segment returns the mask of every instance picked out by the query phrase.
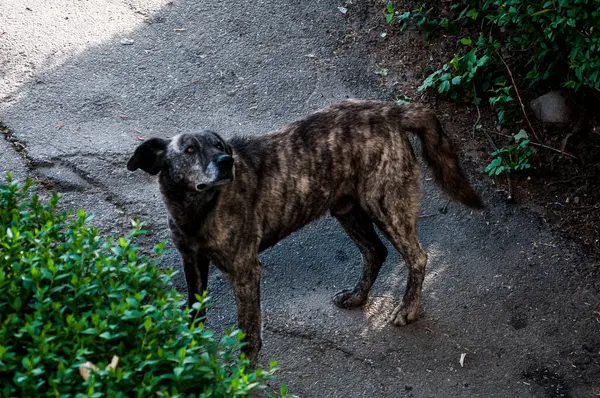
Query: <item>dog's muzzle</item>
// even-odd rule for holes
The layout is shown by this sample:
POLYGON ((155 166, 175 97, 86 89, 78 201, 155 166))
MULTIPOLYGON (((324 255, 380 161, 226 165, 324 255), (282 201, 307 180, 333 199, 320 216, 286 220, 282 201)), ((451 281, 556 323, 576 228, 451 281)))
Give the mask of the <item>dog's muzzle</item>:
POLYGON ((222 154, 209 166, 215 174, 211 183, 201 183, 196 186, 196 191, 202 191, 209 186, 213 186, 222 185, 233 180, 234 176, 234 161, 233 157, 227 154, 222 154))

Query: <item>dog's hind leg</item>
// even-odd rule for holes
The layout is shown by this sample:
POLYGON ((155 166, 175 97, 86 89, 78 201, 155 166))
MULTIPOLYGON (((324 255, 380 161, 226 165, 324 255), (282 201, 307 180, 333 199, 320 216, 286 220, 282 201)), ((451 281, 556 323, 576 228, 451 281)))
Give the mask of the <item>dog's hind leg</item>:
POLYGON ((417 233, 417 225, 419 209, 419 198, 415 189, 412 194, 401 196, 403 192, 390 190, 377 201, 377 205, 369 209, 376 224, 402 255, 409 272, 405 293, 401 304, 394 309, 390 321, 397 326, 405 325, 416 320, 419 315, 420 297, 428 256, 419 244, 417 233))
POLYGON ((416 230, 416 226, 405 226, 404 231, 399 235, 397 231, 388 233, 392 238, 395 245, 402 254, 409 271, 405 293, 403 298, 401 304, 396 307, 389 320, 397 326, 405 325, 416 320, 419 316, 420 298, 428 256, 421 247, 418 240, 416 230))
POLYGON ((334 304, 338 307, 343 308, 354 308, 363 305, 366 301, 370 290, 388 253, 386 248, 378 236, 374 228, 372 220, 363 209, 356 205, 348 211, 341 214, 332 209, 332 214, 340 223, 345 231, 358 247, 361 253, 363 262, 363 273, 361 278, 356 286, 353 290, 346 289, 339 292, 333 297, 334 304))

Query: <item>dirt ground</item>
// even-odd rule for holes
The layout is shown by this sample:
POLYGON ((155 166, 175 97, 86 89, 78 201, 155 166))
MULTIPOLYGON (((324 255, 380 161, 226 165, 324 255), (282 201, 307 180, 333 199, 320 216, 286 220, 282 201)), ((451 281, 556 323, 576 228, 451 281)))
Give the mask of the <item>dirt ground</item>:
MULTIPOLYGON (((349 30, 345 44, 351 45, 359 40, 366 40, 371 44, 379 65, 382 85, 393 97, 400 95, 415 101, 427 103, 436 110, 447 130, 457 142, 465 163, 473 175, 478 174, 505 196, 508 201, 531 209, 556 232, 568 238, 573 244, 583 246, 595 260, 600 259, 600 121, 593 111, 600 103, 593 95, 586 98, 570 93, 573 108, 578 115, 570 125, 549 125, 538 122, 528 106, 529 118, 540 139, 539 144, 558 150, 564 144, 564 151, 574 156, 563 155, 558 151, 535 146, 534 169, 523 175, 511 175, 510 182, 503 176, 492 178, 484 176, 481 172, 490 161, 490 154, 496 149, 511 143, 511 136, 527 125, 521 119, 521 126, 496 129, 494 111, 483 101, 479 108, 469 103, 448 100, 431 92, 417 92, 418 85, 431 73, 453 57, 460 46, 459 42, 463 35, 450 35, 443 31, 435 32, 426 40, 425 32, 413 29, 401 32, 397 25, 386 25, 384 14, 387 0, 370 0, 349 17, 349 30)), ((513 73, 524 104, 556 87, 544 86, 530 87, 523 77, 527 71, 515 69, 513 73)), ((409 11, 422 5, 416 1, 394 1, 395 8, 400 12, 409 11)), ((464 33, 476 37, 478 31, 464 33)))

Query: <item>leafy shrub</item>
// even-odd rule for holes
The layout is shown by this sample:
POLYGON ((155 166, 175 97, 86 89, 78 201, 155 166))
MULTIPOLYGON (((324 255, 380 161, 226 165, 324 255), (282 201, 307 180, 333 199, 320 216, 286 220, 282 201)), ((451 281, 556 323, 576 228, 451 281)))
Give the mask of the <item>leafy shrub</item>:
MULTIPOLYGON (((473 103, 478 104, 481 102, 480 91, 486 92, 489 88, 492 75, 490 68, 491 64, 489 55, 485 54, 485 51, 479 51, 480 46, 475 46, 463 56, 457 55, 450 61, 442 66, 442 69, 437 70, 426 78, 418 90, 422 91, 428 88, 435 88, 438 93, 447 95, 453 99, 465 96, 472 99, 473 103)), ((466 38, 462 40, 462 45, 471 46, 471 39, 466 38)), ((483 37, 479 40, 482 42, 481 47, 485 48, 485 41, 483 37)))
MULTIPOLYGON (((456 16, 450 18, 432 18, 434 11, 421 8, 403 13, 396 12, 391 1, 386 6, 386 22, 391 23, 396 19, 404 28, 408 22, 427 31, 433 30, 432 24, 448 30, 454 30, 459 25, 465 26, 474 25, 481 31, 489 32, 485 40, 499 44, 496 46, 488 46, 482 56, 494 57, 497 49, 502 48, 502 52, 509 55, 526 55, 526 76, 532 83, 549 79, 556 80, 566 87, 577 89, 583 86, 600 89, 600 0, 535 0, 527 2, 520 0, 454 0, 451 7, 456 16)), ((487 80, 491 86, 491 80, 487 80)))
POLYGON ((389 1, 386 7, 385 17, 388 24, 393 24, 397 23, 402 31, 403 31, 409 27, 415 27, 426 32, 427 36, 440 28, 444 29, 451 32, 455 32, 457 27, 456 23, 444 17, 439 17, 436 9, 432 7, 426 9, 424 5, 421 6, 411 11, 406 11, 403 13, 397 13, 393 5, 393 2, 389 1))
POLYGON ((484 172, 491 176, 494 176, 502 174, 510 174, 516 171, 522 171, 531 168, 531 158, 533 154, 533 149, 529 146, 530 140, 528 136, 524 130, 522 130, 514 136, 516 144, 496 150, 492 154, 492 160, 484 170, 484 172))
MULTIPOLYGON (((453 99, 466 98, 478 105, 485 95, 491 106, 496 110, 499 124, 518 124, 520 118, 516 117, 518 111, 512 94, 520 95, 517 86, 525 79, 532 85, 541 81, 547 81, 552 85, 558 84, 576 90, 584 88, 600 91, 600 0, 534 0, 526 2, 521 0, 453 0, 450 12, 444 11, 445 18, 434 19, 435 10, 422 8, 404 13, 395 10, 392 1, 388 2, 385 15, 388 23, 399 22, 402 30, 409 23, 425 30, 427 35, 433 30, 428 24, 433 23, 446 30, 455 30, 461 27, 473 31, 483 32, 475 45, 468 36, 461 39, 462 46, 451 60, 425 78, 419 90, 432 89, 453 99), (513 73, 525 68, 525 73, 513 73)), ((485 171, 492 175, 530 168, 529 158, 531 154, 528 138, 494 153, 494 159, 485 171), (514 155, 520 160, 515 163, 511 160, 514 155)), ((519 97, 520 105, 524 108, 523 102, 519 97)), ((514 137, 522 137, 520 132, 514 137)))
MULTIPOLYGON (((86 225, 90 219, 82 210, 75 216, 56 210, 59 199, 55 193, 46 205, 35 195, 28 194, 30 180, 21 187, 13 182, 9 174, 6 184, 0 184, 0 395, 5 396, 157 396, 161 397, 186 396, 216 397, 242 395, 265 388, 265 382, 272 378, 275 364, 268 370, 248 370, 249 362, 237 355, 243 336, 239 330, 227 332, 219 342, 201 322, 189 325, 190 309, 181 309, 182 296, 176 292, 171 281, 172 271, 159 270, 157 258, 163 251, 163 244, 157 245, 153 257, 141 256, 131 239, 143 232, 136 222, 129 237, 115 240, 101 236, 96 228, 86 225), (86 361, 92 362, 99 370, 90 372, 87 382, 80 374, 86 361), (106 367, 115 355, 119 363, 106 367)), ((205 297, 195 308, 207 305, 205 297)))
POLYGON ((564 86, 576 89, 585 86, 600 89, 600 0, 541 0, 525 2, 521 0, 458 0, 453 5, 454 9, 460 11, 459 18, 470 16, 464 20, 471 20, 495 28, 491 34, 502 42, 507 51, 525 51, 531 55, 527 77, 533 82, 550 78, 558 78, 564 86))
POLYGON ((498 124, 503 125, 505 122, 505 117, 507 112, 511 114, 516 114, 514 107, 510 105, 512 105, 513 98, 511 95, 512 86, 507 85, 506 80, 501 79, 495 83, 493 87, 488 90, 494 95, 489 98, 489 102, 492 107, 496 108, 497 112, 498 124))

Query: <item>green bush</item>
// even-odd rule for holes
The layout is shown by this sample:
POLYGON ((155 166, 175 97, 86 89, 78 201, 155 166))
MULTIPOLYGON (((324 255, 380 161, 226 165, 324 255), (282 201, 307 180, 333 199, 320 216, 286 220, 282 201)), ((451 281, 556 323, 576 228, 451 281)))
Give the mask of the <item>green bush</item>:
POLYGON ((520 130, 520 132, 515 135, 514 134, 515 144, 496 150, 491 154, 492 160, 483 171, 490 176, 496 176, 502 174, 509 174, 526 170, 532 167, 531 162, 534 151, 529 144, 531 142, 528 136, 524 130, 520 130))
POLYGON ((21 186, 13 182, 9 174, 6 184, 0 183, 0 394, 5 397, 56 396, 157 396, 162 397, 185 396, 218 397, 248 394, 265 388, 265 382, 273 377, 274 362, 269 370, 248 370, 249 362, 237 355, 243 336, 239 330, 228 332, 219 340, 200 322, 189 325, 190 310, 182 308, 182 296, 176 292, 171 281, 172 271, 159 269, 157 259, 164 249, 162 243, 155 247, 155 256, 141 256, 131 239, 143 232, 136 222, 129 237, 115 240, 101 236, 98 230, 87 225, 90 218, 82 210, 75 216, 56 210, 59 199, 55 193, 46 205, 35 195, 29 194, 30 181, 21 186), (99 369, 91 372, 86 382, 80 373, 80 365, 91 361, 99 369), (112 368, 107 366, 116 355, 119 364, 112 368))
MULTIPOLYGON (((455 99, 459 97, 470 97, 474 104, 479 104, 481 100, 481 91, 485 92, 489 90, 492 74, 490 70, 491 62, 491 58, 483 51, 479 51, 480 46, 476 46, 460 57, 457 53, 452 60, 442 66, 442 68, 429 75, 418 89, 420 91, 430 88, 435 88, 441 94, 447 94, 450 98, 455 99)), ((471 46, 471 39, 466 38, 462 40, 462 44, 466 46, 471 46)), ((485 45, 485 40, 481 39, 483 49, 487 48, 485 45)))
POLYGON ((502 42, 507 52, 519 51, 527 53, 530 57, 527 66, 527 78, 534 82, 551 78, 558 79, 564 86, 577 89, 584 86, 600 89, 600 0, 536 0, 527 2, 520 0, 457 0, 452 7, 460 12, 458 18, 488 26, 493 37, 502 42))
POLYGON ((457 24, 447 18, 442 18, 437 15, 437 11, 432 7, 426 9, 424 5, 421 6, 411 11, 406 11, 403 13, 397 13, 393 5, 393 2, 389 1, 386 7, 385 17, 388 24, 397 24, 402 32, 409 27, 415 27, 426 32, 426 37, 430 37, 430 34, 441 28, 453 33, 456 33, 457 24))
MULTIPOLYGON (((437 10, 420 8, 404 13, 396 12, 391 1, 386 8, 386 22, 391 23, 397 21, 403 29, 408 22, 427 31, 432 31, 432 24, 444 29, 455 31, 458 26, 476 26, 479 31, 486 32, 485 37, 478 42, 486 41, 492 45, 474 47, 471 51, 479 51, 482 58, 488 56, 496 61, 499 71, 503 71, 503 65, 498 59, 500 52, 508 57, 513 56, 525 61, 520 66, 524 67, 530 83, 546 80, 553 80, 567 87, 578 89, 584 86, 600 90, 600 0, 535 0, 526 2, 521 0, 454 0, 452 4, 453 17, 436 18, 437 10)), ((494 80, 501 78, 504 72, 486 78, 487 70, 481 69, 474 78, 491 86, 494 80)), ((474 70, 465 63, 460 73, 474 70)))
MULTIPOLYGON (((461 45, 452 59, 426 77, 419 90, 434 89, 440 94, 448 96, 453 99, 464 98, 478 105, 484 97, 496 111, 498 125, 519 124, 521 120, 515 98, 519 96, 519 87, 525 80, 531 85, 541 81, 577 90, 590 88, 600 91, 600 0, 532 0, 527 2, 520 0, 453 0, 450 12, 422 6, 412 11, 402 12, 396 11, 391 1, 387 3, 385 14, 387 24, 398 23, 402 30, 410 24, 424 30, 427 35, 440 29, 452 32, 459 30, 472 33, 477 30, 480 38, 476 41, 466 35, 460 41, 461 45)), ((529 160, 533 153, 527 138, 493 153, 493 159, 484 172, 490 175, 526 170, 531 167, 529 160)), ((523 137, 520 131, 514 137, 523 137)))

